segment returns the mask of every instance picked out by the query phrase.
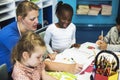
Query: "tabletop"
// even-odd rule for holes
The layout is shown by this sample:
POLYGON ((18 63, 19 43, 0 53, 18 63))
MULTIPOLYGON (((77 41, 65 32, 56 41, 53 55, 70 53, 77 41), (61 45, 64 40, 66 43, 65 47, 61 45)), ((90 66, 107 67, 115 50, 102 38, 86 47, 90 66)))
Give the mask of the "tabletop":
MULTIPOLYGON (((79 48, 73 48, 75 47, 68 49, 67 49, 63 52, 57 55, 54 61, 55 62, 59 62, 63 63, 70 64, 76 63, 84 65, 83 66, 83 67, 82 71, 77 74, 75 74, 75 75, 77 79, 78 80, 92 80, 90 79, 91 77, 91 73, 93 76, 93 71, 92 73, 93 69, 93 65, 94 66, 93 62, 95 58, 95 57, 100 51, 97 44, 90 42, 86 42, 82 44, 81 45, 79 48)), ((120 60, 120 54, 119 52, 115 52, 115 53, 119 58, 120 60)), ((66 80, 64 79, 63 79, 61 80, 66 80)), ((73 79, 72 79, 70 80, 75 80, 73 79)))

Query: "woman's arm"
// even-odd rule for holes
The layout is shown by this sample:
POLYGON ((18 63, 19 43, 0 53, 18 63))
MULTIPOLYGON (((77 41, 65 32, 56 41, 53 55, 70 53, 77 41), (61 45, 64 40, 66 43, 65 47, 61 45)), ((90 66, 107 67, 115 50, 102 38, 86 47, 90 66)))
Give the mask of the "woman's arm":
POLYGON ((67 64, 55 62, 49 61, 45 61, 45 64, 46 68, 45 66, 46 70, 55 71, 60 71, 69 72, 74 74, 80 72, 81 71, 83 66, 79 64, 67 64))

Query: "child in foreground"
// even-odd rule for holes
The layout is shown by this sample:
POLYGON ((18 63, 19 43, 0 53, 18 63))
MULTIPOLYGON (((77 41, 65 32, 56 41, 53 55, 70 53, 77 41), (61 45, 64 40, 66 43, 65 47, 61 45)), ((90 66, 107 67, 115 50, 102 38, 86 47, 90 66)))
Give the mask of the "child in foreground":
POLYGON ((13 80, 56 80, 56 79, 52 77, 47 74, 44 68, 45 68, 44 62, 43 61, 43 57, 46 50, 45 44, 43 40, 40 37, 40 36, 31 31, 29 31, 25 33, 21 38, 18 43, 14 48, 12 54, 12 61, 14 65, 12 76, 13 80))

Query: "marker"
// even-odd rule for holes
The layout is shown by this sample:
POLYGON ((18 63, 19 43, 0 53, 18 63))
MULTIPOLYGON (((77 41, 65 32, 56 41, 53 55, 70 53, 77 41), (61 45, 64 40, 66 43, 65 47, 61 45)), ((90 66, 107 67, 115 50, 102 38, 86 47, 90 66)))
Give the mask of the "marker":
POLYGON ((76 62, 72 57, 71 59, 75 64, 76 62))

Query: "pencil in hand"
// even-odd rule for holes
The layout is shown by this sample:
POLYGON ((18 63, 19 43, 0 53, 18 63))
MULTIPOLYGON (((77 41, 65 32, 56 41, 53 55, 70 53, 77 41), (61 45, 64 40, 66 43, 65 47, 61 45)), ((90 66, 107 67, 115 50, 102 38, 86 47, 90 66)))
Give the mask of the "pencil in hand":
POLYGON ((76 62, 72 57, 71 60, 74 62, 72 63, 76 63, 76 62))
POLYGON ((103 29, 101 32, 101 39, 102 41, 104 36, 103 33, 103 29))

